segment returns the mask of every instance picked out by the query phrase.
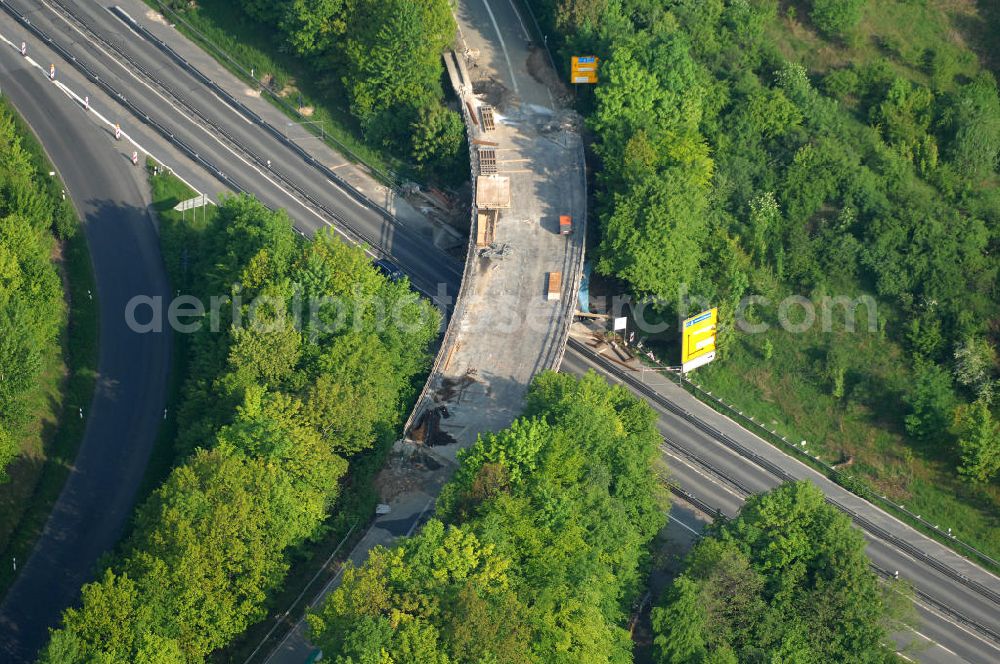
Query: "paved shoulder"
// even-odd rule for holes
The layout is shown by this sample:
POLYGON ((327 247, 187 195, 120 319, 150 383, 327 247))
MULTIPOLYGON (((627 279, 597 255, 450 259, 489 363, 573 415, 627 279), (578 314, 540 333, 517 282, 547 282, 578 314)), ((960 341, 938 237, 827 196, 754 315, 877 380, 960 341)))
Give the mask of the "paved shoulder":
POLYGON ((169 291, 156 234, 147 210, 149 202, 141 172, 106 138, 48 81, 11 50, 0 47, 0 69, 4 71, 3 91, 31 124, 63 178, 71 197, 85 222, 100 300, 100 353, 98 385, 92 403, 85 405, 89 419, 76 462, 34 551, 0 607, 0 660, 13 663, 31 661, 66 606, 77 600, 80 585, 91 577, 96 559, 116 543, 129 517, 162 417, 170 352, 169 334, 139 335, 129 330, 124 317, 125 303, 135 295, 168 296, 169 291))

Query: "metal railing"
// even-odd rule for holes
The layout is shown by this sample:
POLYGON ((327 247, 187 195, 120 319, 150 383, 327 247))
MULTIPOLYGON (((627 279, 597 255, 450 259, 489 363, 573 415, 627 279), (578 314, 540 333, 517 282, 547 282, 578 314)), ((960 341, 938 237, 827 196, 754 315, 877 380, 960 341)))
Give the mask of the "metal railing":
MULTIPOLYGON (((597 364, 625 382, 634 389, 740 455, 750 460, 783 482, 797 479, 769 460, 749 449, 739 442, 673 402, 651 387, 604 357, 591 351, 585 344, 571 338, 569 344, 576 350, 589 357, 597 364)), ((978 582, 971 579, 910 543, 895 536, 828 496, 827 501, 848 514, 859 526, 954 580, 995 603, 1000 604, 1000 594, 978 582)), ((968 550, 982 556, 984 562, 996 563, 991 557, 962 542, 968 550)), ((838 483, 846 492, 850 489, 838 483)))

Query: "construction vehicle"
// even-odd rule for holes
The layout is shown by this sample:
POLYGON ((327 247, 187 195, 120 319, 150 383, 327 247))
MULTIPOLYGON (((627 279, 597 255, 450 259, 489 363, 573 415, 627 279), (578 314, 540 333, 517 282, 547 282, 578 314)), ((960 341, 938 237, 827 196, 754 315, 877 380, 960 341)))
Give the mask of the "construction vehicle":
POLYGON ((572 217, 568 215, 561 215, 559 218, 559 231, 560 235, 570 235, 572 232, 572 217))
POLYGON ((546 300, 551 301, 561 300, 561 272, 550 272, 548 275, 548 282, 546 300))

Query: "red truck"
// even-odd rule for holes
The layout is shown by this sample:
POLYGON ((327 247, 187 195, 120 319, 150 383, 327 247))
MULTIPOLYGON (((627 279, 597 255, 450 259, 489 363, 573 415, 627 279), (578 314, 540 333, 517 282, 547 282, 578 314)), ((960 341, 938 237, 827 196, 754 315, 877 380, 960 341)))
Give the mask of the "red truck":
POLYGON ((560 235, 570 235, 572 232, 572 217, 568 215, 561 215, 559 218, 559 229, 560 235))

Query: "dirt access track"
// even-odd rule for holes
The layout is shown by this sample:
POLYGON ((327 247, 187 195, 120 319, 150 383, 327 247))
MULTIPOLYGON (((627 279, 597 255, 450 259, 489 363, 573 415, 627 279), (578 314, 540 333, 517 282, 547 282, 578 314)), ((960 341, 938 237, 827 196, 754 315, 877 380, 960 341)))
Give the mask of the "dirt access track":
POLYGON ((520 413, 528 385, 536 372, 559 368, 574 310, 582 266, 586 219, 585 166, 579 116, 562 106, 567 96, 543 49, 534 43, 520 12, 510 0, 463 0, 455 13, 460 28, 455 52, 446 54, 446 65, 453 86, 459 96, 469 136, 473 186, 472 229, 460 296, 432 373, 416 407, 406 434, 409 440, 431 446, 436 454, 454 460, 457 450, 471 445, 481 432, 503 429, 520 413), (545 297, 549 274, 561 273, 561 291, 559 299, 545 297), (572 233, 561 236, 559 220, 562 215, 572 216, 572 233))

